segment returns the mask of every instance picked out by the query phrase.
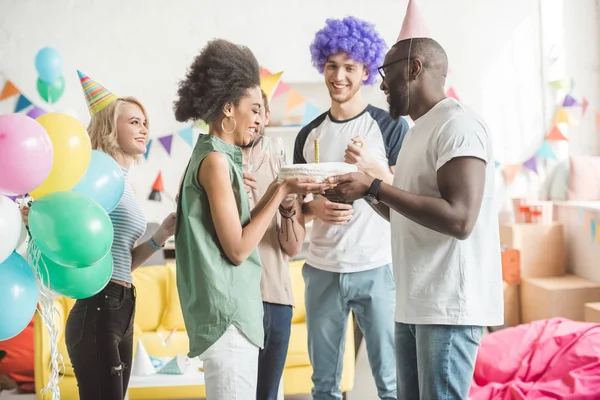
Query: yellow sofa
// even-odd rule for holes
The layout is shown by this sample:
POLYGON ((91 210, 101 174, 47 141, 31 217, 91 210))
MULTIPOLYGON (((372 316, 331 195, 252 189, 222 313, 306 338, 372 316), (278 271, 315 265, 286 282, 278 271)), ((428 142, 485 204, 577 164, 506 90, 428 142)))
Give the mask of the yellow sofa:
MULTIPOLYGON (((188 353, 188 340, 185 330, 176 287, 175 266, 170 265, 138 268, 134 273, 134 283, 137 289, 137 303, 134 336, 134 352, 139 338, 149 354, 157 357, 172 356, 188 353), (177 329, 165 347, 162 342, 175 328, 177 329)), ((304 300, 304 284, 301 272, 302 261, 290 263, 290 268, 296 304, 294 311, 290 343, 283 379, 285 394, 310 394, 312 383, 311 379, 312 371, 308 355, 304 300)), ((59 297, 54 302, 60 314, 55 318, 60 328, 58 348, 64 359, 65 370, 59 385, 62 399, 78 400, 77 386, 66 348, 64 336, 64 329, 68 313, 75 301, 64 297, 59 297)), ((41 391, 48 381, 50 373, 49 365, 50 353, 50 345, 47 331, 40 318, 36 314, 35 329, 35 385, 38 399, 50 399, 50 395, 42 396, 41 391)), ((201 398, 205 397, 204 385, 192 386, 137 388, 129 388, 129 399, 160 399, 201 398)), ((355 366, 352 318, 349 318, 349 328, 347 332, 346 347, 341 385, 344 392, 351 390, 353 386, 355 366)))

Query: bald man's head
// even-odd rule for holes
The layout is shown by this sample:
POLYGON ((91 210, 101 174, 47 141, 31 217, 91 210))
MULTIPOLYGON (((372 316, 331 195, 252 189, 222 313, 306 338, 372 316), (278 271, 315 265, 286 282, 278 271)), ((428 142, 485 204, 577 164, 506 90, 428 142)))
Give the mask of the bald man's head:
POLYGON ((423 94, 427 95, 430 90, 443 90, 448 69, 448 59, 446 53, 439 43, 429 38, 415 38, 399 41, 387 52, 382 70, 385 76, 380 88, 388 95, 388 102, 390 106, 390 114, 394 118, 409 114, 409 110, 420 98, 424 98, 423 94), (410 97, 409 94, 409 83, 410 85, 410 97))

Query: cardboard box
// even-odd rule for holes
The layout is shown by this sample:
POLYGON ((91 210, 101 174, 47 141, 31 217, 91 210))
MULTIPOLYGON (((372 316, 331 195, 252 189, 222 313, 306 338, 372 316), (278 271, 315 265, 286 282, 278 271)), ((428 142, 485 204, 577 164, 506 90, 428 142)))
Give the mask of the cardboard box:
POLYGON ((560 276, 564 275, 565 271, 563 236, 563 227, 561 223, 557 222, 547 225, 537 224, 504 224, 500 225, 500 236, 501 244, 511 249, 516 249, 520 251, 521 278, 532 277, 560 276))
POLYGON ((585 304, 584 315, 585 321, 588 322, 600 323, 600 302, 596 302, 598 303, 587 303, 585 304))
POLYGON ((501 255, 502 263, 502 277, 503 281, 510 285, 516 285, 520 284, 521 279, 521 275, 520 271, 521 267, 520 262, 520 251, 516 249, 507 249, 502 251, 501 255))
POLYGON ((520 301, 519 285, 513 285, 503 282, 504 288, 503 295, 504 293, 504 325, 508 327, 512 327, 516 326, 520 324, 520 301))
POLYGON ((584 321, 584 304, 591 302, 600 302, 600 283, 595 283, 573 275, 566 275, 561 277, 527 278, 523 278, 520 286, 521 316, 522 323, 528 323, 537 320, 562 317, 578 321, 584 321))

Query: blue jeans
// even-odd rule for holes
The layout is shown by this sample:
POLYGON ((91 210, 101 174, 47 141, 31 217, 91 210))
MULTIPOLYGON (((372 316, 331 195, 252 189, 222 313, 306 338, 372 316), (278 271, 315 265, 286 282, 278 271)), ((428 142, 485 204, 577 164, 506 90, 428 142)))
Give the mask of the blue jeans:
POLYGON ((477 353, 483 333, 483 326, 429 325, 415 325, 396 323, 395 336, 397 370, 398 398, 405 400, 448 400, 467 399, 473 378, 474 368, 477 353))
POLYGON ((259 351, 258 375, 257 388, 257 400, 276 400, 281 379, 286 359, 290 337, 292 314, 292 307, 289 305, 283 305, 263 302, 264 312, 264 329, 265 337, 264 348, 259 351))
POLYGON ((359 326, 364 335, 370 364, 380 399, 396 400, 396 369, 394 357, 394 332, 395 288, 392 271, 389 265, 365 271, 350 273, 336 273, 320 270, 305 264, 303 268, 309 353, 310 360, 313 367, 313 384, 312 395, 314 400, 342 399, 340 385, 345 347, 346 330, 349 312, 353 311, 358 321, 359 326))

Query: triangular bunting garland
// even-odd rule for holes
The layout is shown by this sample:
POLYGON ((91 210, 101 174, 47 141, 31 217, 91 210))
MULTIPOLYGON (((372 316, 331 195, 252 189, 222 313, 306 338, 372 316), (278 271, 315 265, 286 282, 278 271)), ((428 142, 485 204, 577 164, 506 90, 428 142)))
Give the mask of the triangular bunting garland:
POLYGON ((562 79, 550 82, 550 85, 555 88, 558 89, 568 90, 571 84, 571 80, 568 78, 564 78, 562 79))
POLYGON ((582 100, 582 116, 584 115, 589 105, 589 104, 588 100, 584 97, 582 100))
POLYGON ((535 157, 533 157, 523 163, 523 166, 528 169, 536 173, 538 172, 537 167, 537 161, 535 157))
POLYGON ((319 116, 321 112, 318 108, 311 104, 307 102, 306 104, 305 102, 305 110, 302 121, 302 126, 304 126, 308 124, 314 119, 318 116, 319 116))
POLYGON ((147 145, 146 151, 144 155, 144 157, 147 161, 151 147, 153 141, 154 140, 150 139, 147 145))
POLYGON ((508 164, 510 165, 504 165, 502 171, 505 179, 508 184, 509 182, 509 184, 513 182, 517 174, 520 170, 522 166, 520 164, 512 165, 508 164))
POLYGON ((497 161, 495 161, 495 168, 497 168, 501 166, 501 163, 497 161))
POLYGON ((305 99, 296 91, 292 89, 290 89, 288 97, 286 103, 286 111, 288 111, 304 103, 305 99))
POLYGON ((446 93, 447 97, 453 98, 454 99, 458 101, 460 101, 460 100, 457 95, 455 89, 452 87, 450 87, 447 91, 446 93))
POLYGON ((286 83, 282 81, 281 81, 277 87, 274 94, 273 93, 273 98, 276 98, 288 92, 291 88, 291 86, 286 83))
POLYGON ((264 78, 269 76, 273 74, 267 69, 263 67, 261 67, 260 70, 260 78, 264 78))
POLYGON ((562 123, 569 123, 570 117, 568 112, 564 108, 560 108, 557 112, 554 122, 555 124, 562 123))
POLYGON ((192 147, 193 147, 193 129, 192 127, 188 127, 178 131, 179 136, 187 143, 192 147))
POLYGON ((162 173, 163 172, 159 171, 152 188, 153 191, 163 192, 164 191, 164 187, 162 177, 162 173))
POLYGON ((32 105, 31 101, 24 96, 24 95, 20 95, 16 105, 15 110, 14 112, 17 113, 32 105))
POLYGON ((279 72, 266 77, 261 78, 260 86, 261 88, 267 96, 268 102, 272 99, 274 94, 277 87, 280 83, 281 76, 284 72, 279 72))
POLYGON ((565 107, 569 107, 578 106, 579 104, 573 97, 567 94, 564 99, 562 106, 565 107))
POLYGON ((171 135, 169 135, 158 138, 159 141, 170 156, 171 153, 171 149, 173 137, 172 133, 171 135))
POLYGON ((544 159, 556 159, 556 157, 549 142, 546 139, 538 150, 536 154, 536 156, 544 159))
POLYGON ((596 238, 596 224, 595 220, 592 219, 590 222, 590 228, 592 239, 595 240, 596 238))
POLYGON ((566 141, 567 139, 556 125, 554 125, 552 129, 546 138, 546 140, 551 141, 559 141, 564 140, 566 141))
POLYGON ((13 83, 9 80, 7 80, 0 95, 0 101, 16 95, 21 93, 19 91, 13 83))

